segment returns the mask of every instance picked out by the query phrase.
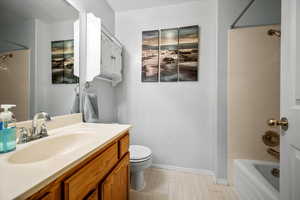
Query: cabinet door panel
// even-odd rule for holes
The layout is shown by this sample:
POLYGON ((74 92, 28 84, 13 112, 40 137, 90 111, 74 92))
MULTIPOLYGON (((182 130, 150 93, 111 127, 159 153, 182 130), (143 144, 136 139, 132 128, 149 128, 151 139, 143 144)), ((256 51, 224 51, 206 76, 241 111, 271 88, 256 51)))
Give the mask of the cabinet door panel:
POLYGON ((129 182, 129 154, 127 153, 126 155, 114 169, 111 173, 103 182, 101 186, 101 194, 102 200, 128 200, 129 194, 129 186, 128 188, 129 182))

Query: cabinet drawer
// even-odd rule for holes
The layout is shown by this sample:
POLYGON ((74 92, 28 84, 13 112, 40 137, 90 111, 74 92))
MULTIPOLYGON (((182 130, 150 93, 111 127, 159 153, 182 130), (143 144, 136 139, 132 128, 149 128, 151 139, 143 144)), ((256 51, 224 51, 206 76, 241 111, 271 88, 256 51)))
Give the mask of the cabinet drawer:
POLYGON ((42 197, 38 199, 40 200, 53 200, 54 198, 52 193, 47 193, 42 197))
POLYGON ((110 147, 93 160, 86 165, 73 175, 64 182, 64 193, 65 199, 75 200, 76 199, 82 199, 91 191, 92 191, 99 182, 113 167, 117 163, 118 159, 118 147, 116 143, 110 147))
POLYGON ((129 150, 129 136, 127 133, 127 135, 120 139, 119 142, 119 159, 125 155, 129 150))

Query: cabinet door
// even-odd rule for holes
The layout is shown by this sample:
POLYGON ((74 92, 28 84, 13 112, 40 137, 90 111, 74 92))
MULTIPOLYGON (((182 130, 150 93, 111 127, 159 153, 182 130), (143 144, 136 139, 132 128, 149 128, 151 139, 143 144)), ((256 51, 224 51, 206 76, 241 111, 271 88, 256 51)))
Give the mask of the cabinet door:
POLYGON ((87 197, 84 198, 84 200, 98 200, 99 199, 98 196, 98 189, 93 190, 89 195, 88 193, 87 197))
POLYGON ((129 200, 129 155, 128 153, 113 170, 109 175, 103 182, 101 186, 101 194, 102 200, 129 200))
POLYGON ((52 193, 48 193, 46 194, 42 197, 38 200, 54 200, 53 194, 52 193))

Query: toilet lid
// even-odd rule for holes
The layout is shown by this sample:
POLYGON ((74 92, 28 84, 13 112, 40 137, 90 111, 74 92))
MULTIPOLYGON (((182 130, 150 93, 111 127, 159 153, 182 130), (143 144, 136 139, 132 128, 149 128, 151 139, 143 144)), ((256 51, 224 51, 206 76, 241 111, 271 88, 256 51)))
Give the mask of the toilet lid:
POLYGON ((139 145, 130 145, 129 149, 130 153, 130 160, 140 160, 150 157, 152 154, 151 150, 147 147, 139 145))

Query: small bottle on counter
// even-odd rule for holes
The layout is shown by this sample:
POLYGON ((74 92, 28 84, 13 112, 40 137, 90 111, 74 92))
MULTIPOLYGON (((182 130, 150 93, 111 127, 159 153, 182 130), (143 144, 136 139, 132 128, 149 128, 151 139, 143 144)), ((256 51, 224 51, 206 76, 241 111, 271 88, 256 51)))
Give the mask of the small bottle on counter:
POLYGON ((15 105, 2 104, 1 107, 4 111, 0 113, 0 153, 4 153, 15 150, 16 148, 16 120, 14 114, 8 109, 10 109, 17 106, 15 105))

